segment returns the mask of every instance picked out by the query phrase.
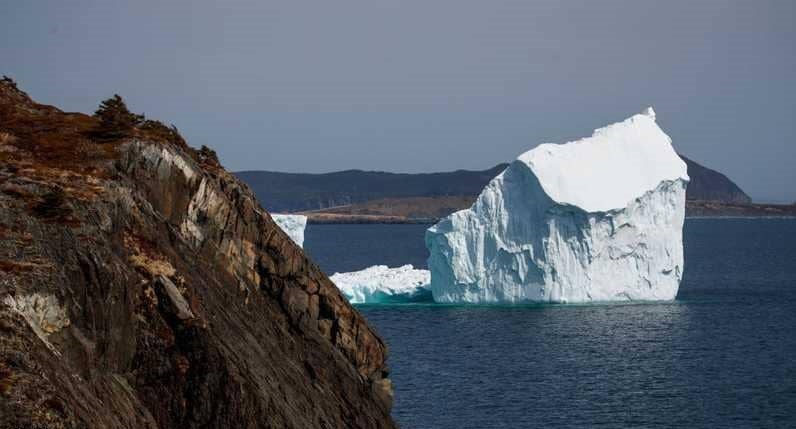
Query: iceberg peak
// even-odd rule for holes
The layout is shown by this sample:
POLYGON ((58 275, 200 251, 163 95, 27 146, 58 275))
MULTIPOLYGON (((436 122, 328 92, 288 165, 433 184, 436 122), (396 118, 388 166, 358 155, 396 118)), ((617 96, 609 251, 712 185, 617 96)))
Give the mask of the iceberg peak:
POLYGON ((670 138, 656 125, 654 110, 650 108, 625 120, 596 130, 592 136, 564 144, 543 144, 523 154, 485 187, 471 208, 453 213, 426 231, 426 245, 429 250, 430 288, 435 301, 478 303, 557 302, 564 303, 629 300, 670 300, 676 297, 683 270, 682 230, 685 210, 685 190, 689 179, 685 162, 674 151, 670 138))
MULTIPOLYGON (((517 168, 526 168, 536 178, 548 197, 557 203, 578 208, 587 212, 608 212, 626 207, 629 202, 642 196, 663 181, 688 180, 686 164, 674 151, 669 136, 664 133, 653 119, 655 112, 635 115, 625 120, 595 130, 591 136, 563 144, 545 143, 520 155, 514 163, 517 168)), ((652 112, 651 107, 644 112, 652 112)))
POLYGON ((654 107, 650 106, 643 110, 641 114, 650 117, 654 122, 656 119, 656 113, 653 108, 654 107))

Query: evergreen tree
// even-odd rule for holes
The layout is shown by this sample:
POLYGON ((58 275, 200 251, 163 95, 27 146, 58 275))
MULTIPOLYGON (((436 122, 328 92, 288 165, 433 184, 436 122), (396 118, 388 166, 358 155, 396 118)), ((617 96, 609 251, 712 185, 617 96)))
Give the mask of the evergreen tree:
POLYGON ((11 78, 5 75, 4 74, 0 80, 0 82, 1 82, 13 88, 13 89, 17 89, 17 85, 15 81, 11 78))
POLYGON ((114 96, 102 102, 94 115, 101 121, 94 132, 95 137, 102 140, 113 140, 128 137, 136 126, 142 124, 145 116, 136 114, 130 112, 123 100, 117 93, 114 96))

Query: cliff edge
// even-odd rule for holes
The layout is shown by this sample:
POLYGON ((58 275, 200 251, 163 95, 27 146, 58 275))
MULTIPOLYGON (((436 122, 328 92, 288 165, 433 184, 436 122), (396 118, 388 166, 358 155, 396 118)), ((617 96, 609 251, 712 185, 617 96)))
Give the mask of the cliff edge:
POLYGON ((194 150, 186 145, 175 130, 154 121, 141 121, 121 135, 101 131, 100 119, 35 103, 9 79, 0 80, 0 427, 106 427, 137 428, 198 427, 277 428, 395 427, 389 415, 392 393, 386 362, 386 345, 320 270, 258 204, 249 188, 223 169, 210 149, 194 150))

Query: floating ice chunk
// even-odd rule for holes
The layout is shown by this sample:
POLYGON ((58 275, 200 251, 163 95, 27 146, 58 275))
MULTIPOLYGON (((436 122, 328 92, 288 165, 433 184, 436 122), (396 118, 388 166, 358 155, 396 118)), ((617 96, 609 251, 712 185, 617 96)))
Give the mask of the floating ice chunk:
POLYGON ((330 278, 351 303, 389 303, 412 302, 431 302, 431 295, 428 287, 430 279, 430 274, 428 270, 416 269, 410 264, 395 268, 390 268, 383 265, 377 265, 359 271, 333 274, 330 278))
POLYGON ((480 303, 517 302, 578 302, 632 300, 670 300, 676 297, 683 270, 682 228, 684 219, 685 191, 688 180, 686 165, 671 146, 671 140, 656 124, 654 111, 650 107, 644 113, 597 130, 591 137, 565 144, 543 144, 519 156, 510 166, 487 185, 471 208, 454 213, 426 231, 426 244, 430 252, 431 289, 435 301, 480 303))
POLYGON ((272 218, 277 224, 299 247, 303 247, 304 237, 304 233, 307 221, 307 217, 303 215, 275 214, 271 214, 272 218))

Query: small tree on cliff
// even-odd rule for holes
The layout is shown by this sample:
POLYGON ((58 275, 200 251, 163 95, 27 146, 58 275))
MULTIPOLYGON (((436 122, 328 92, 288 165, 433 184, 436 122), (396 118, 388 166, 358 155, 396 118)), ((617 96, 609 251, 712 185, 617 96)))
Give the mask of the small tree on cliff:
POLYGON ((178 129, 174 125, 168 126, 159 121, 146 119, 139 127, 139 130, 143 131, 145 136, 151 139, 168 142, 184 148, 188 146, 184 139, 180 134, 178 129))
POLYGON ((140 125, 144 120, 144 116, 131 113, 120 96, 117 94, 112 97, 102 102, 94 115, 100 122, 93 134, 97 138, 101 140, 113 140, 128 137, 136 126, 140 125))
POLYGON ((7 85, 14 89, 17 89, 17 85, 15 81, 11 78, 5 75, 3 75, 1 80, 0 78, 0 83, 6 84, 7 85))

